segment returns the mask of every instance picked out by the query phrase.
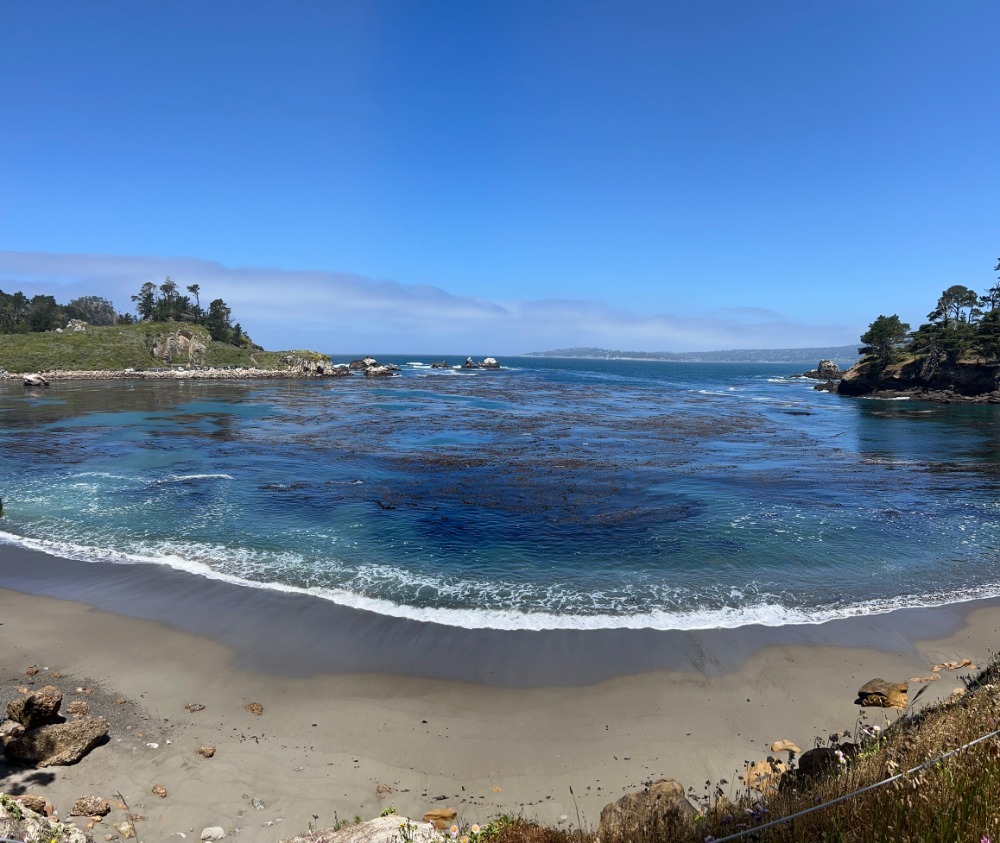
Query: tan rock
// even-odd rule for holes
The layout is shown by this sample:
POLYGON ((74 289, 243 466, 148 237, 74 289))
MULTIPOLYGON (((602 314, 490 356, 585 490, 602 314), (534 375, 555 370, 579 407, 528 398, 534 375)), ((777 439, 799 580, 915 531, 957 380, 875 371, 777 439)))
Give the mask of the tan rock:
POLYGON ((771 751, 775 753, 780 752, 789 752, 799 754, 803 751, 793 742, 789 740, 780 740, 772 743, 771 746, 771 751))
POLYGON ((449 807, 447 808, 433 809, 427 812, 423 816, 423 822, 433 824, 435 828, 442 830, 449 829, 454 823, 457 818, 457 810, 449 807))
POLYGON ((120 836, 124 839, 131 839, 136 837, 133 825, 128 821, 124 821, 114 825, 114 827, 120 836))
POLYGON ((198 754, 206 758, 212 758, 216 751, 216 747, 209 745, 205 745, 199 747, 197 751, 198 754))
POLYGON ((79 720, 58 724, 43 726, 7 742, 4 748, 5 755, 15 762, 42 767, 73 764, 82 758, 107 736, 109 727, 106 721, 95 718, 84 718, 79 720))
POLYGON ((408 840, 414 843, 441 843, 443 835, 428 823, 419 823, 404 816, 390 815, 368 821, 336 828, 317 829, 294 837, 283 839, 282 843, 317 843, 322 840, 326 843, 399 843, 403 840, 408 840))
POLYGON ((264 710, 262 704, 258 702, 250 702, 244 708, 250 713, 258 716, 262 715, 264 710))
POLYGON ((678 827, 684 827, 697 812, 687 799, 683 786, 677 781, 670 779, 660 779, 643 790, 628 793, 615 802, 605 806, 601 813, 598 833, 599 839, 670 839, 678 827))
POLYGON ((8 717, 20 723, 28 730, 56 722, 62 699, 62 692, 55 686, 48 685, 39 690, 29 693, 22 698, 16 699, 10 702, 7 707, 7 713, 8 717))
POLYGON ((782 774, 788 769, 784 762, 763 760, 749 765, 745 768, 744 781, 747 786, 759 792, 764 793, 777 788, 782 774))
POLYGON ((71 816, 103 817, 111 811, 111 805, 108 800, 96 795, 80 796, 75 802, 70 812, 71 816))
POLYGON ((160 784, 156 784, 152 787, 151 792, 159 797, 164 798, 167 796, 167 791, 166 787, 160 784))
POLYGON ((45 798, 41 796, 26 794, 14 796, 14 799, 25 807, 40 814, 45 814, 46 802, 45 798))
POLYGON ((79 717, 88 716, 89 714, 89 705, 85 702, 81 700, 73 700, 68 706, 68 711, 71 715, 79 717))
POLYGON ((879 677, 868 682, 858 690, 858 698, 862 706, 905 708, 908 703, 908 686, 906 682, 897 683, 889 682, 879 677))

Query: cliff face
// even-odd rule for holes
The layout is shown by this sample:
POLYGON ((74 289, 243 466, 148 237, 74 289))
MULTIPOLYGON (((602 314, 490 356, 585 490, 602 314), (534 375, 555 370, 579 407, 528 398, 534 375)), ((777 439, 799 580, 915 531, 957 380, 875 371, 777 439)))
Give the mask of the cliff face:
POLYGON ((880 396, 894 397, 904 395, 927 400, 966 402, 1000 403, 1000 365, 965 362, 949 364, 938 358, 927 356, 888 366, 879 372, 870 361, 862 361, 845 373, 838 387, 838 393, 850 396, 880 396))

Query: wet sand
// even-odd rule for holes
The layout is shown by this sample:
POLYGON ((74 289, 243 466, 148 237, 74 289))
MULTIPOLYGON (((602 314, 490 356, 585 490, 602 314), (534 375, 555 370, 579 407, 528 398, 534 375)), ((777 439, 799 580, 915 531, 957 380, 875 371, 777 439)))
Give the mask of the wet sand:
MULTIPOLYGON (((0 790, 40 792, 65 816, 76 797, 93 792, 113 799, 118 790, 146 820, 139 825, 140 839, 159 840, 217 824, 249 841, 273 841, 345 818, 375 816, 390 804, 411 817, 441 806, 454 806, 468 822, 483 821, 502 811, 574 825, 578 808, 585 826, 596 826, 602 806, 650 779, 668 776, 701 790, 705 781, 735 780, 744 760, 764 758, 772 741, 787 738, 806 748, 835 730, 853 729, 859 717, 854 691, 873 676, 898 681, 929 674, 931 663, 966 658, 980 664, 997 650, 1000 601, 987 600, 809 625, 672 632, 633 630, 528 632, 462 629, 372 615, 311 597, 233 585, 159 567, 82 563, 0 544, 0 635, 3 641, 0 703, 5 704, 29 684, 57 683, 69 700, 88 699, 111 719, 111 739, 74 767, 23 771, 0 762, 0 790), (211 760, 195 753, 203 743, 218 747, 211 760), (251 700, 263 704, 262 716, 244 710, 251 700), (168 788, 163 800, 150 792, 154 783, 168 788), (187 702, 205 705, 203 711, 186 711, 187 702)), ((920 697, 920 704, 949 694, 965 672, 947 672, 920 697)), ((124 814, 115 811, 92 831, 100 840, 124 814)), ((898 714, 866 709, 869 722, 898 714)))

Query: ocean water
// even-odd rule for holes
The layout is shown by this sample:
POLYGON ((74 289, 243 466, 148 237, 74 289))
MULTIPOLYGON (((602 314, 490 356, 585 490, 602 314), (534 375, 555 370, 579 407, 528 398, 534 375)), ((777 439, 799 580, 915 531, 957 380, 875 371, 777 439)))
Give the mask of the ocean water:
POLYGON ((633 628, 684 629, 819 622, 837 617, 1000 595, 1000 420, 998 408, 848 399, 816 391, 788 365, 506 359, 500 371, 431 370, 429 360, 410 357, 397 378, 286 381, 58 382, 42 393, 9 382, 0 386, 0 541, 37 548, 81 563, 153 563, 262 588, 305 591, 338 603, 385 614, 472 628, 633 628))

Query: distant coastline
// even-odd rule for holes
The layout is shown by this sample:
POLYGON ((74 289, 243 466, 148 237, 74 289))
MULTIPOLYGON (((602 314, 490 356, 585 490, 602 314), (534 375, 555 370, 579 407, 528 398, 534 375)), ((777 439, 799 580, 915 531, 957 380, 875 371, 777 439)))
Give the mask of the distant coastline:
POLYGON ((853 364, 859 357, 857 343, 845 346, 780 349, 739 349, 698 352, 654 352, 624 351, 590 347, 575 347, 525 353, 524 357, 637 360, 676 362, 729 363, 773 363, 810 364, 815 366, 817 360, 825 359, 853 364))

